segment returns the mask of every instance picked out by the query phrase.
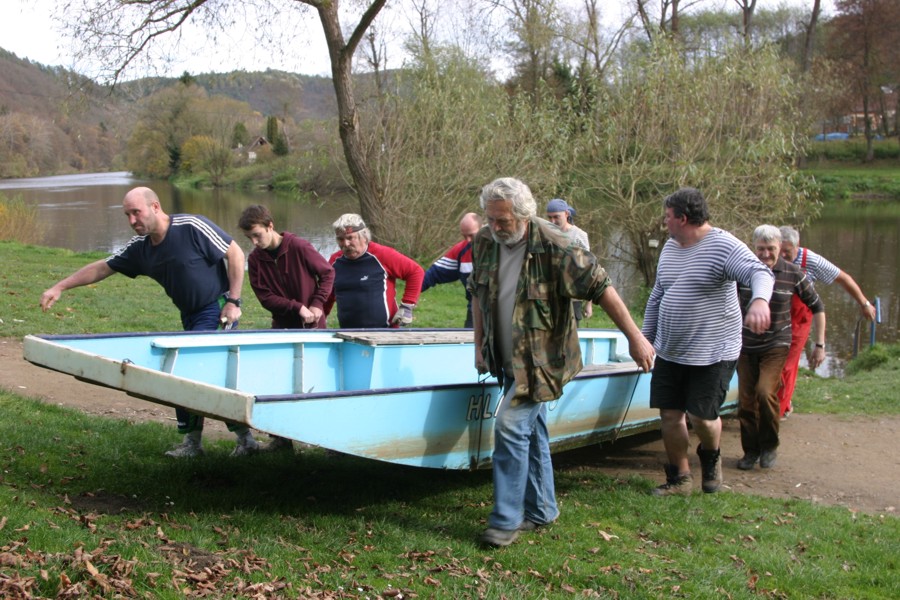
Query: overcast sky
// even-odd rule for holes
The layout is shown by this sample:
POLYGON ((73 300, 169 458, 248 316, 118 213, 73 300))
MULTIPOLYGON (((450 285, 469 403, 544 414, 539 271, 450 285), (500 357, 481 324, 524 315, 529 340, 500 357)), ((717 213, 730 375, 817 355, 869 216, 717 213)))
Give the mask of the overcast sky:
MULTIPOLYGON (((185 45, 174 63, 163 66, 157 65, 162 75, 177 76, 186 71, 194 74, 208 72, 226 72, 240 69, 255 71, 269 68, 313 75, 331 75, 323 36, 314 12, 309 11, 309 17, 292 22, 279 52, 275 53, 260 48, 256 42, 254 33, 247 24, 239 24, 219 37, 215 45, 198 43, 193 47, 185 45)), ((60 0, 0 0, 0 46, 20 57, 51 66, 74 67, 69 44, 60 34, 57 23, 50 16, 59 4, 60 0)), ((615 19, 625 0, 606 0, 602 4, 609 18, 615 19)), ((770 5, 777 6, 783 0, 760 0, 757 9, 770 5)), ((395 40, 397 46, 388 56, 396 61, 402 57, 399 51, 399 40, 395 40)), ((790 4, 812 7, 812 0, 790 0, 790 4)), ((736 9, 735 0, 719 0, 723 5, 736 9)), ((202 40, 204 35, 199 33, 185 36, 188 40, 202 40)), ((833 10, 833 0, 823 0, 826 12, 833 10)), ((383 18, 399 20, 405 18, 397 15, 389 15, 383 18)), ((84 68, 75 68, 79 73, 90 75, 84 68)), ((562 0, 569 3, 577 0, 562 0)))
MULTIPOLYGON (((291 23, 289 44, 276 55, 258 47, 252 27, 245 23, 236 25, 224 34, 219 34, 218 43, 213 46, 208 44, 185 47, 175 63, 161 67, 162 75, 179 76, 185 71, 192 73, 211 72, 226 72, 238 69, 255 71, 269 68, 315 75, 331 75, 323 35, 314 12, 310 10, 307 18, 291 23)), ((0 47, 17 55, 46 65, 71 68, 73 64, 71 45, 60 33, 58 23, 52 17, 52 11, 58 7, 60 0, 0 0, 0 47)), ((201 32, 184 37, 199 41, 205 39, 201 32)), ((84 73, 83 68, 76 71, 84 73)))

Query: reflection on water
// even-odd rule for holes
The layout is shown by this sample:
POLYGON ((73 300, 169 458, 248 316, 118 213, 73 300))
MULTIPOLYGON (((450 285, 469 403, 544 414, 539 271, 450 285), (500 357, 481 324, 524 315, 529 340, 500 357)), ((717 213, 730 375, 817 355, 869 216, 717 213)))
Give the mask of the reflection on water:
MULTIPOLYGON (((868 299, 874 303, 877 296, 881 299, 882 324, 876 326, 876 342, 893 343, 900 341, 898 326, 900 322, 900 206, 892 205, 854 206, 829 207, 816 222, 801 232, 800 245, 809 248, 825 257, 844 271, 852 276, 868 299)), ((823 375, 823 368, 841 374, 843 365, 853 354, 853 341, 859 324, 860 348, 869 346, 870 324, 860 317, 859 306, 838 283, 830 285, 818 285, 817 289, 826 305, 826 330, 828 357, 825 365, 816 371, 823 375)))
MULTIPOLYGON (((326 256, 337 250, 330 225, 343 212, 358 212, 358 203, 351 197, 323 198, 311 201, 264 191, 204 190, 180 190, 163 181, 146 181, 133 178, 125 172, 0 181, 0 191, 9 196, 18 195, 26 202, 37 206, 40 218, 46 227, 43 245, 67 248, 76 251, 116 252, 131 238, 132 233, 122 212, 121 203, 126 191, 138 185, 147 185, 157 192, 166 213, 193 213, 206 215, 233 236, 248 254, 252 247, 236 226, 241 211, 249 204, 257 203, 269 206, 279 230, 287 230, 307 239, 326 256)), ((821 254, 853 276, 869 299, 881 298, 883 323, 878 326, 876 340, 883 343, 900 341, 900 293, 900 206, 831 207, 814 223, 801 232, 801 244, 821 254)), ((817 371, 820 375, 841 374, 844 363, 852 356, 854 335, 859 318, 858 306, 838 283, 817 288, 827 307, 827 360, 817 371)), ((613 260, 606 265, 615 284, 627 301, 639 294, 639 279, 613 260)), ((862 346, 868 345, 869 336, 868 322, 861 326, 862 346)))
POLYGON ((74 175, 0 181, 0 191, 9 196, 17 195, 24 201, 37 207, 40 219, 46 230, 43 245, 82 251, 114 252, 123 247, 133 234, 122 211, 122 200, 127 191, 139 185, 151 187, 159 196, 164 210, 169 214, 192 213, 207 216, 235 238, 248 254, 252 248, 237 226, 238 217, 246 206, 256 203, 268 206, 279 230, 291 231, 307 239, 326 256, 337 250, 330 224, 345 212, 357 212, 358 206, 354 199, 346 196, 310 201, 264 191, 180 190, 163 181, 149 181, 132 178, 126 171, 106 174, 74 175))

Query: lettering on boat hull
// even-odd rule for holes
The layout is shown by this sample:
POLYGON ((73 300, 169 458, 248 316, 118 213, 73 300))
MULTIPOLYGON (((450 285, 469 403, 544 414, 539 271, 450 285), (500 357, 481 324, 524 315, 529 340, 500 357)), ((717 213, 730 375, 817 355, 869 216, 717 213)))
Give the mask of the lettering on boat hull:
POLYGON ((470 396, 467 410, 466 421, 485 420, 493 418, 494 414, 491 410, 492 395, 488 393, 474 394, 470 396))

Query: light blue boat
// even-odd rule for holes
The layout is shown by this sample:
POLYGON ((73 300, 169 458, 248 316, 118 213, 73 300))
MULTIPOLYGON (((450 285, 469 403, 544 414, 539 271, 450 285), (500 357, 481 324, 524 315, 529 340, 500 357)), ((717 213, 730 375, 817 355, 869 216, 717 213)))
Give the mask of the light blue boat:
MULTIPOLYGON (((28 336, 24 340, 24 356, 30 362, 157 403, 182 407, 205 416, 244 424, 267 433, 366 458, 419 467, 465 469, 490 467, 493 444, 494 416, 501 391, 496 380, 479 376, 475 368, 472 330, 405 329, 401 330, 287 330, 28 336)), ((649 408, 649 374, 642 374, 627 354, 627 341, 619 331, 584 329, 579 334, 585 368, 565 389, 562 398, 548 404, 548 424, 553 451, 607 441, 660 427, 658 411, 649 408)), ((729 395, 729 406, 733 408, 736 392, 736 378, 729 395)))

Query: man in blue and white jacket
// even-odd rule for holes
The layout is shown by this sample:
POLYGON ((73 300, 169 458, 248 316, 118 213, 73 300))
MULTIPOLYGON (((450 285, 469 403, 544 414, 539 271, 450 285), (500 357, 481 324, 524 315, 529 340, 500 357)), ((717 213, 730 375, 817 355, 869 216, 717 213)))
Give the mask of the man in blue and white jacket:
POLYGON ((467 302, 466 317, 464 327, 472 328, 472 296, 466 288, 467 281, 472 271, 472 240, 482 226, 481 219, 478 214, 471 212, 465 214, 460 221, 459 227, 463 240, 453 246, 426 271, 421 291, 423 292, 435 285, 460 281, 465 291, 467 302))

